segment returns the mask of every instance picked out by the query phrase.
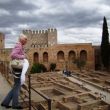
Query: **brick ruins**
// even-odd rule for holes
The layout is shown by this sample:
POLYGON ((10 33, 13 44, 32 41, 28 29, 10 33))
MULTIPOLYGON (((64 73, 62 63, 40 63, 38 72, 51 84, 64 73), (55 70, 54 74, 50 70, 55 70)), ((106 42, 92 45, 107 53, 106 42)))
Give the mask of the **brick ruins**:
MULTIPOLYGON (((45 96, 50 98, 52 101, 52 110, 109 110, 109 104, 104 101, 102 101, 99 95, 95 94, 93 94, 90 90, 79 84, 72 82, 74 81, 69 80, 69 77, 66 77, 61 74, 63 73, 58 73, 52 72, 54 73, 50 72, 52 73, 35 74, 32 75, 31 78, 32 79, 31 84, 34 89, 39 92, 45 96)), ((37 94, 33 92, 32 93, 32 97, 33 105, 37 105, 38 106, 40 105, 41 110, 48 110, 47 101, 45 100, 37 94)))

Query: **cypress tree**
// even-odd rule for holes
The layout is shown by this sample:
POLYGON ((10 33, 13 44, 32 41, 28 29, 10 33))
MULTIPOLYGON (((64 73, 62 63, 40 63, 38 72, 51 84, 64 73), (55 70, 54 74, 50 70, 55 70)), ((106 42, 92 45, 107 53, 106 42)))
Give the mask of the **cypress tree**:
POLYGON ((109 68, 109 37, 108 28, 107 24, 106 17, 104 17, 103 22, 103 26, 102 35, 101 48, 101 57, 103 66, 107 69, 109 68))

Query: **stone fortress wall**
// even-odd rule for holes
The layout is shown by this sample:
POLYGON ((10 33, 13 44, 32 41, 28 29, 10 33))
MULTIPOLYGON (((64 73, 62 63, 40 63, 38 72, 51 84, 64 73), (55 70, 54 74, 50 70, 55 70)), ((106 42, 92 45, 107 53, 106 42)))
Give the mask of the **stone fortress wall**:
MULTIPOLYGON (((23 32, 22 33, 28 36, 28 41, 26 47, 25 45, 26 52, 28 56, 30 63, 31 67, 33 63, 40 63, 44 64, 47 68, 48 70, 49 68, 50 63, 56 63, 57 65, 57 70, 61 70, 65 69, 72 70, 77 69, 76 65, 73 64, 73 61, 78 58, 81 58, 85 60, 86 61, 86 65, 85 68, 88 69, 94 69, 95 65, 95 60, 94 49, 91 43, 86 43, 68 44, 58 44, 57 41, 57 30, 55 29, 49 29, 45 30, 23 30, 23 32)), ((0 56, 0 60, 10 60, 9 54, 10 54, 11 49, 8 49, 4 48, 4 38, 1 44, 0 43, 1 47, 0 56)), ((1 35, 0 38, 1 39, 2 39, 1 35)))

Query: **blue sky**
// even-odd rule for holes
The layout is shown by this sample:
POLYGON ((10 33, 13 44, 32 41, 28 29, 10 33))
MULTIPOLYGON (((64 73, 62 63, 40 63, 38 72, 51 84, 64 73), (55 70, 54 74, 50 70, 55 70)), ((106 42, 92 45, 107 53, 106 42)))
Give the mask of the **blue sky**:
POLYGON ((21 33, 23 29, 29 29, 36 30, 52 28, 56 28, 58 32, 58 43, 91 43, 94 45, 100 45, 102 33, 102 27, 103 19, 104 15, 107 19, 108 25, 108 29, 110 32, 110 1, 108 0, 58 0, 9 0, 0 0, 0 31, 4 33, 6 38, 5 37, 6 41, 5 46, 6 48, 13 47, 13 46, 16 42, 20 33, 21 33))

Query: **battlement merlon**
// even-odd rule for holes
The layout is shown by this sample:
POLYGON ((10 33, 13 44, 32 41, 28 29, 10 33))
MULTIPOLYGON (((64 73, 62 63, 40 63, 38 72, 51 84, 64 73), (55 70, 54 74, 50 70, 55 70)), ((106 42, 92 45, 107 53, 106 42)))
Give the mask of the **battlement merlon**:
POLYGON ((57 29, 53 28, 50 28, 46 30, 23 30, 22 33, 27 35, 31 34, 32 35, 40 34, 51 33, 57 32, 57 29))
POLYGON ((51 32, 57 32, 57 29, 55 28, 49 28, 48 31, 49 32, 53 33, 51 32))

